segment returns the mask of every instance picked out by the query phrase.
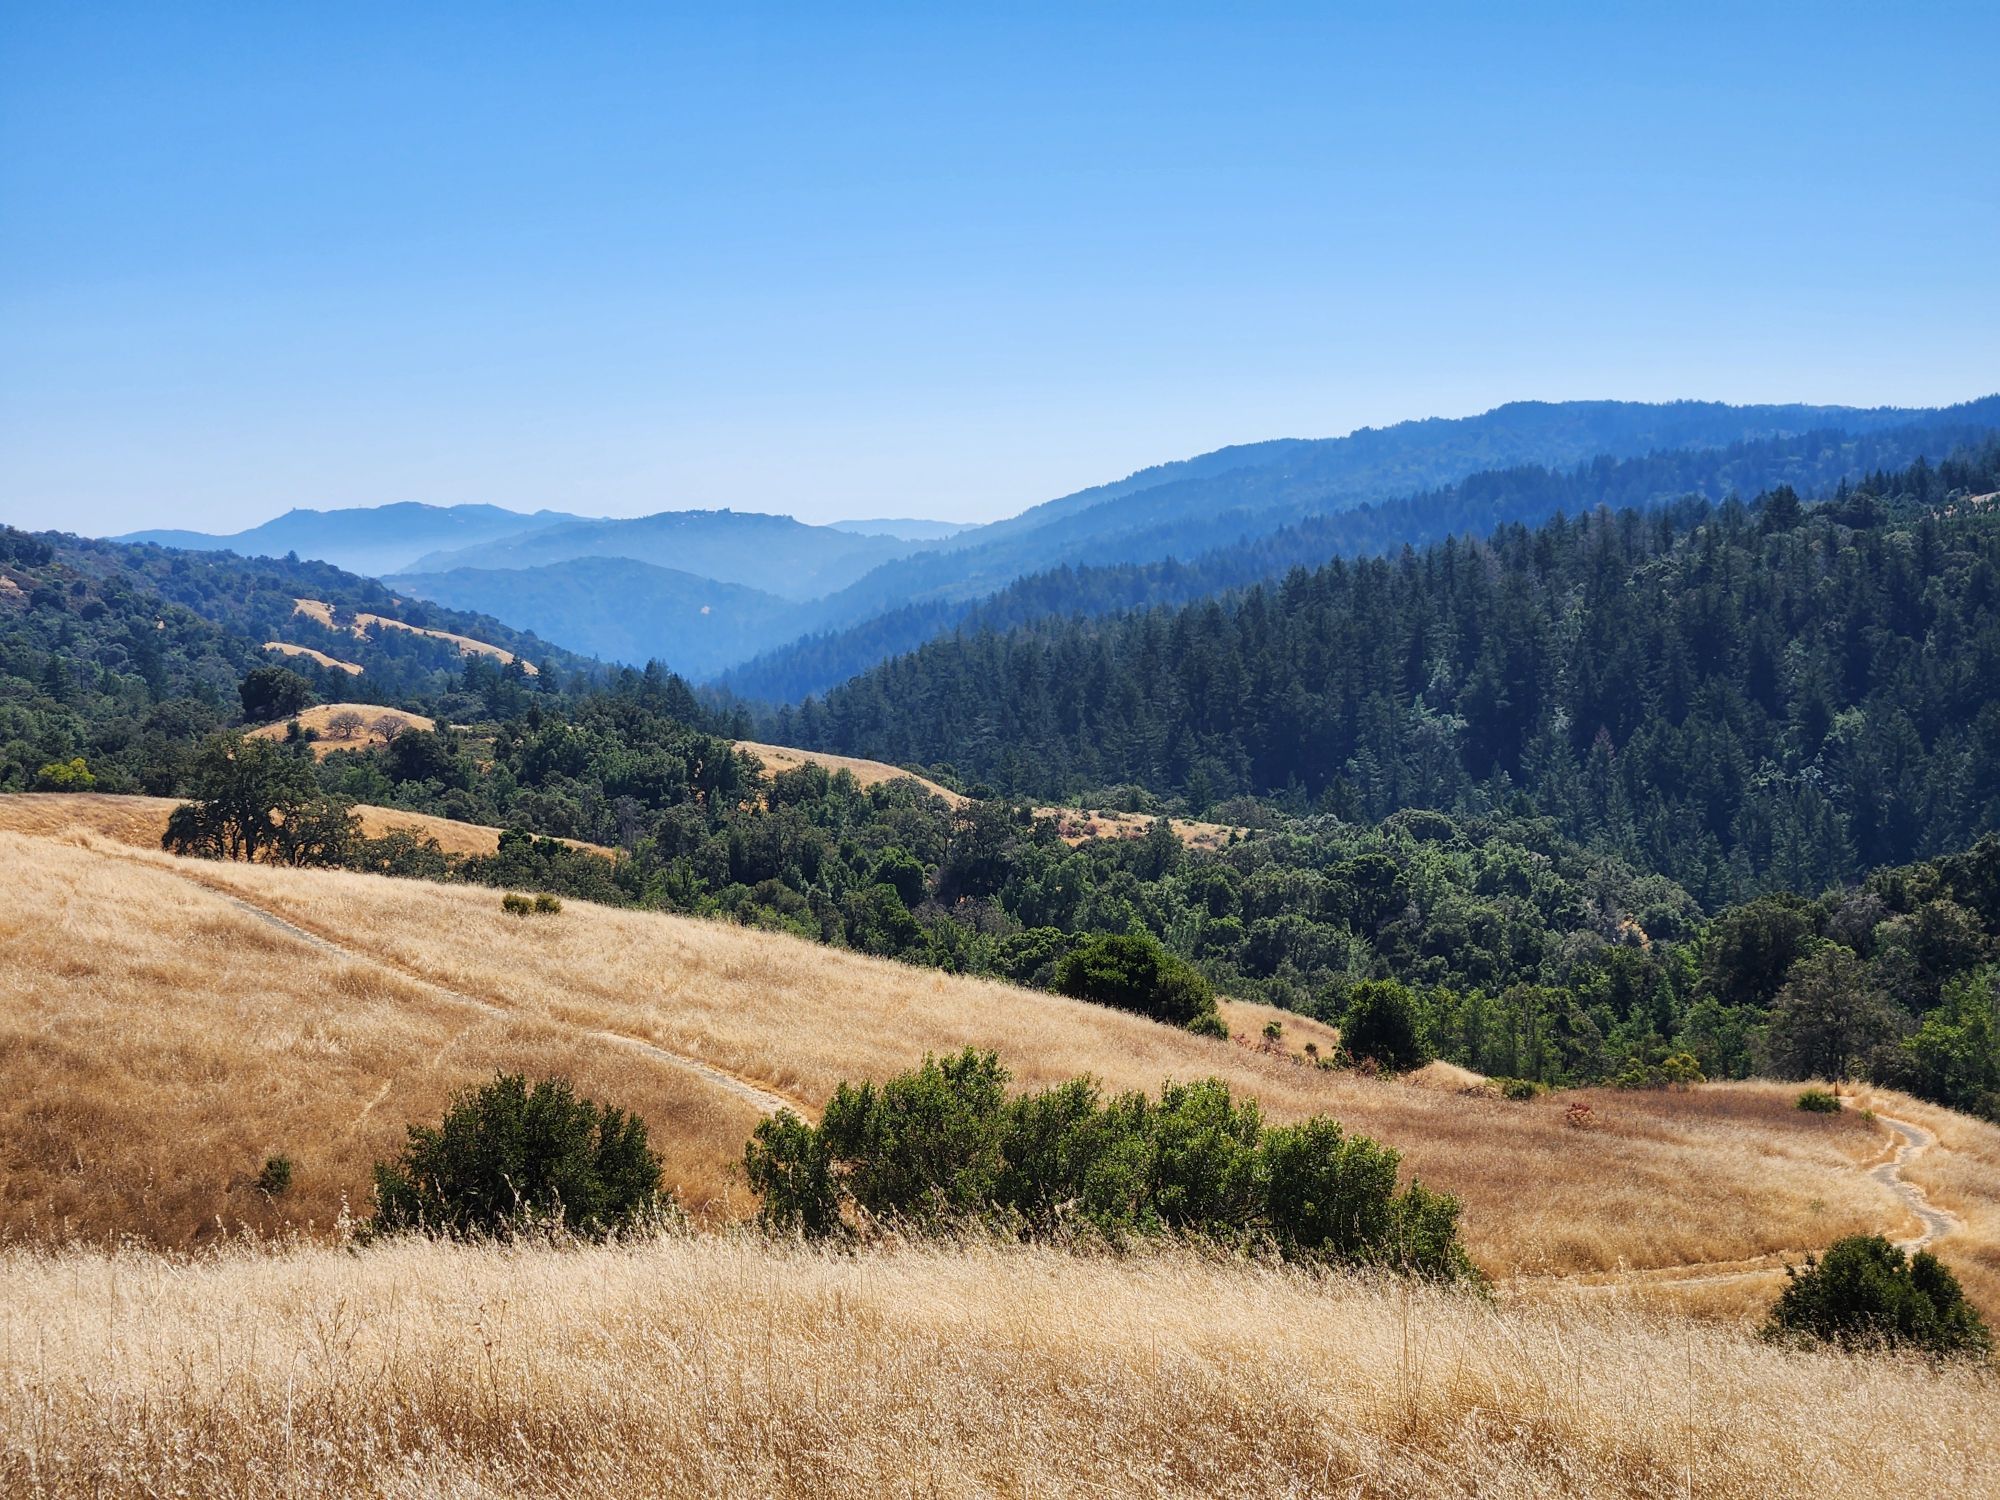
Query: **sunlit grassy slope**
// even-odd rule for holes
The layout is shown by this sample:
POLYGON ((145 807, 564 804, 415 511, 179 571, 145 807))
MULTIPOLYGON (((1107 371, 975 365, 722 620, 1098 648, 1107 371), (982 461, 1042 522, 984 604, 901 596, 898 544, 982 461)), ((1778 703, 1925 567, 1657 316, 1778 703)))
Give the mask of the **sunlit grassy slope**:
MULTIPOLYGON (((756 1111, 745 1099, 628 1043, 703 1062, 810 1111, 841 1078, 886 1076, 935 1051, 991 1046, 1030 1087, 1089 1071, 1114 1088, 1154 1089, 1165 1079, 1220 1075, 1282 1120, 1325 1111, 1398 1147, 1411 1170, 1464 1200, 1466 1236, 1481 1267, 1500 1275, 1565 1274, 1782 1257, 1856 1230, 1911 1228, 1903 1204, 1856 1169, 1887 1154, 1887 1132, 1856 1114, 1801 1115, 1787 1086, 1745 1083, 1677 1093, 1589 1091, 1597 1128, 1571 1129, 1559 1097, 1524 1104, 1316 1069, 1264 1050, 1256 1033, 1221 1044, 1077 1001, 868 958, 732 925, 569 903, 556 918, 511 918, 490 889, 180 860, 92 835, 0 834, 1 938, 11 961, 0 975, 0 1132, 10 1144, 0 1187, 0 1221, 12 1234, 138 1235, 169 1246, 200 1242, 222 1225, 328 1224, 344 1203, 364 1207, 371 1163, 457 1089, 502 1067, 564 1072, 645 1113, 689 1204, 714 1218, 748 1207, 732 1170, 756 1111), (294 1157, 300 1185, 275 1204, 245 1185, 270 1152, 294 1157), (273 926, 259 910, 296 924, 328 947, 273 926)), ((1959 1157, 2000 1163, 2000 1131, 1953 1119, 1959 1157)), ((0 826, 33 826, 44 798, 0 801, 0 826)), ((1978 1198, 1989 1181, 1961 1163, 1957 1190, 1978 1198)))
MULTIPOLYGON (((1676 1496, 1987 1494, 2000 1487, 1993 1374, 1776 1350, 1744 1325, 1774 1291, 1781 1260, 1853 1230, 1912 1231, 1904 1204, 1862 1169, 1888 1155, 1888 1132, 1860 1114, 1803 1116, 1777 1084, 1499 1102, 1447 1068, 1401 1083, 1319 1071, 1298 1055, 1331 1033, 1253 1006, 1228 1009, 1240 1040, 1217 1043, 1060 998, 888 963, 719 924, 570 903, 555 917, 509 917, 492 890, 174 860, 147 846, 157 809, 101 799, 0 798, 0 1163, 0 1484, 6 1495, 1015 1494, 1676 1496), (1323 1110, 1392 1143, 1425 1179, 1464 1198, 1468 1244, 1495 1284, 1486 1299, 1168 1251, 1127 1257, 984 1244, 817 1255, 728 1228, 751 1207, 733 1165, 761 1112, 787 1101, 811 1113, 840 1077, 880 1076, 966 1043, 997 1048, 1029 1085, 1089 1070, 1120 1089, 1215 1073, 1283 1119, 1323 1110), (345 1246, 339 1220, 367 1209, 368 1166, 458 1089, 499 1068, 563 1074, 642 1113, 701 1232, 604 1249, 345 1246), (257 1167, 280 1151, 296 1161, 294 1188, 273 1200, 255 1186, 257 1167), (1563 1123, 1573 1100, 1590 1104, 1596 1128, 1563 1123)), ((1887 1093, 1875 1102, 1939 1135, 1907 1174, 1964 1221, 1939 1247, 1991 1311, 2000 1282, 2000 1131, 1887 1093)))

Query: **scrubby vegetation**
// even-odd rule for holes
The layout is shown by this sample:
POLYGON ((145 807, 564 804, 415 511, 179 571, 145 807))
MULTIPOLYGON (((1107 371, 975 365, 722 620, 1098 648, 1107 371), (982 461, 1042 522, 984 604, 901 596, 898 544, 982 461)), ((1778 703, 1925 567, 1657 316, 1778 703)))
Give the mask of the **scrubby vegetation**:
POLYGON ((647 1219, 663 1206, 660 1161, 649 1146, 646 1125, 637 1116, 577 1095, 568 1079, 534 1081, 503 1073, 487 1085, 456 1100, 437 1127, 410 1125, 406 1147, 395 1160, 375 1166, 377 1232, 415 1231, 452 1236, 504 1237, 549 1230, 598 1239, 647 1219))
POLYGON ((1913 1349, 1939 1358, 1983 1358, 1992 1352, 1992 1338, 1977 1310, 1966 1300, 1957 1279, 1928 1250, 1909 1255, 1880 1236, 1856 1236, 1839 1240, 1818 1257, 1808 1257, 1804 1269, 1788 1268, 1788 1285, 1768 1320, 1766 1334, 1775 1338, 1829 1342, 1853 1349, 1913 1349))
POLYGON ((746 1175, 762 1197, 761 1220, 773 1230, 820 1238, 876 1222, 927 1231, 981 1225, 1035 1239, 1081 1229, 1106 1239, 1172 1235, 1252 1248, 1268 1242, 1287 1258, 1336 1264, 1385 1266, 1440 1280, 1466 1280, 1472 1272, 1457 1236, 1458 1202, 1413 1182, 1398 1189, 1398 1154, 1319 1115, 1287 1126, 1267 1126, 1254 1099, 1238 1099, 1221 1080, 1165 1085, 1155 1100, 1134 1092, 1108 1098, 1090 1077, 1010 1097, 1007 1072, 994 1054, 969 1048, 880 1083, 840 1084, 815 1128, 787 1111, 759 1126, 745 1153, 746 1175))

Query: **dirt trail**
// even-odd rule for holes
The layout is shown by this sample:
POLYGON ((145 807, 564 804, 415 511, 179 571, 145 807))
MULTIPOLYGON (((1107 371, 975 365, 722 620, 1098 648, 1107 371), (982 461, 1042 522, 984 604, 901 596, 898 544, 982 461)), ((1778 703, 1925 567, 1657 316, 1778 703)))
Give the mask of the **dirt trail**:
MULTIPOLYGON (((430 977, 369 952, 326 937, 190 871, 175 869, 147 860, 147 868, 164 869, 301 942, 340 959, 386 970, 420 985, 449 1002, 499 1017, 510 1013, 512 1008, 444 986, 430 977)), ((696 1075, 747 1102, 768 1116, 786 1108, 809 1116, 812 1112, 806 1106, 700 1059, 662 1047, 657 1043, 601 1028, 588 1033, 592 1038, 635 1050, 661 1062, 696 1075)), ((388 1083, 363 1108, 349 1130, 357 1128, 388 1090, 388 1083)), ((463 1029, 448 1040, 438 1055, 438 1059, 465 1034, 463 1029)))
MULTIPOLYGON (((1902 1175, 1908 1162, 1937 1144, 1937 1137, 1920 1125, 1877 1112, 1874 1117, 1900 1139, 1891 1158, 1863 1171, 1901 1200, 1920 1225, 1919 1234, 1893 1242, 1909 1253, 1927 1247, 1961 1227, 1958 1216, 1931 1203, 1925 1191, 1902 1175)), ((1679 1287, 1707 1286, 1769 1276, 1801 1258, 1798 1253, 1788 1251, 1737 1261, 1582 1274, 1607 1278, 1589 1282, 1578 1276, 1547 1278, 1586 1291, 1612 1291, 1639 1284, 1679 1287)), ((1522 1283, 1544 1278, 1515 1278, 1522 1283)))

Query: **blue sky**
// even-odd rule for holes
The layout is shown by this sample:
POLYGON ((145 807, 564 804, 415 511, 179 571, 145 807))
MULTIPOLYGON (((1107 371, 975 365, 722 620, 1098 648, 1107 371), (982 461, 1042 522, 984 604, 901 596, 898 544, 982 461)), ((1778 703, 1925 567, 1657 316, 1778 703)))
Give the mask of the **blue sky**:
POLYGON ((1933 404, 2000 389, 2000 121, 1990 95, 2000 6, 1109 6, 867 7, 70 5, 24 0, 0 14, 0 520, 100 533, 163 524, 234 530, 294 505, 477 501, 617 514, 722 504, 817 519, 914 514, 981 520, 1156 462, 1234 442, 1481 410, 1510 398, 1621 397, 1933 404))

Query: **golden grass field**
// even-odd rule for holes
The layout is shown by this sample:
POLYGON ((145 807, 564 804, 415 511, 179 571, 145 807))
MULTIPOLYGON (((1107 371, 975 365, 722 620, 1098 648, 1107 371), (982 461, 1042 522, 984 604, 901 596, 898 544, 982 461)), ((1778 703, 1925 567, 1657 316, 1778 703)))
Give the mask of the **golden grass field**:
POLYGON ((231 1252, 189 1262, 130 1252, 0 1253, 0 1488, 10 1495, 375 1496, 876 1495, 1399 1497, 1699 1496, 1719 1500, 1992 1495, 2000 1473, 1993 1375, 1891 1360, 1785 1353, 1740 1330, 1615 1306, 1483 1304, 1467 1296, 1162 1253, 1118 1259, 1020 1247, 917 1248, 828 1255, 713 1234, 609 1248, 513 1250, 405 1242, 355 1254, 327 1247, 231 1252))
POLYGON ((274 640, 265 643, 264 650, 276 651, 284 655, 309 659, 323 666, 344 671, 351 675, 364 675, 363 665, 337 658, 315 649, 292 643, 274 640))
MULTIPOLYGON (((459 634, 415 625, 373 613, 356 611, 349 629, 356 637, 365 637, 370 626, 398 630, 447 642, 456 646, 462 655, 484 655, 508 665, 516 660, 515 654, 496 645, 459 634)), ((293 613, 313 620, 330 630, 336 630, 331 606, 322 600, 296 599, 293 613)), ((526 675, 537 675, 539 670, 535 664, 524 660, 521 664, 526 675)))
MULTIPOLYGON (((1891 1156, 1890 1132, 1860 1113, 1801 1115, 1794 1085, 1726 1083, 1679 1093, 1592 1091, 1509 1104, 1451 1072, 1395 1083, 1301 1065, 1303 1042, 1337 1039, 1304 1018, 1228 1003, 1235 1042, 1212 1042, 1076 1001, 880 961, 729 925, 570 903, 554 918, 512 918, 488 889, 172 859, 130 835, 157 815, 135 799, 20 796, 0 808, 0 1238, 0 1487, 0 1493, 441 1494, 576 1493, 1793 1494, 1996 1493, 2000 1480, 1995 1377, 1769 1349, 1745 1332, 1782 1283, 1782 1263, 1848 1232, 1915 1233, 1907 1205, 1863 1170, 1891 1156), (1091 1071, 1117 1089, 1216 1074, 1283 1119, 1324 1111, 1397 1147, 1426 1182, 1461 1195, 1469 1251, 1496 1283, 1492 1303, 1170 1254, 1123 1259, 987 1246, 816 1256, 726 1230, 751 1208, 736 1165, 761 1111, 785 1101, 810 1114, 841 1078, 882 1076, 965 1044, 996 1048, 1026 1086, 1091 1071), (564 1074, 647 1118, 671 1183, 707 1233, 608 1250, 337 1247, 342 1212, 367 1213, 370 1163, 498 1068, 564 1074), (259 1165, 279 1151, 297 1163, 293 1190, 273 1201, 254 1186, 259 1165), (1590 1103, 1597 1128, 1564 1125, 1572 1099, 1590 1103)), ((1887 1092, 1868 1102, 1939 1137, 1906 1174, 1964 1222, 1936 1247, 1991 1316, 2000 1310, 2000 1130, 1887 1092)))

